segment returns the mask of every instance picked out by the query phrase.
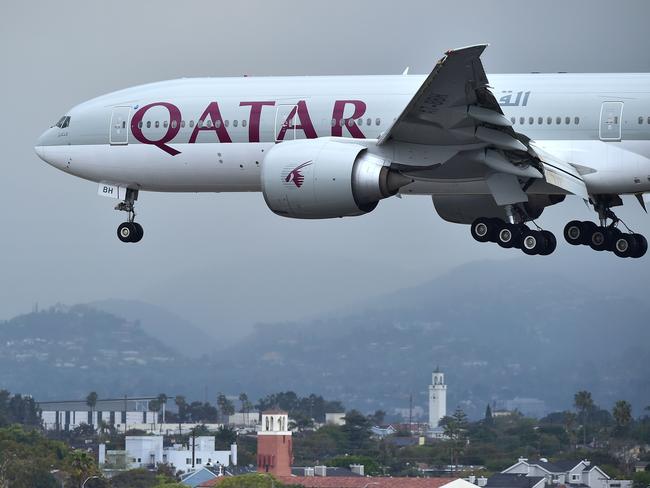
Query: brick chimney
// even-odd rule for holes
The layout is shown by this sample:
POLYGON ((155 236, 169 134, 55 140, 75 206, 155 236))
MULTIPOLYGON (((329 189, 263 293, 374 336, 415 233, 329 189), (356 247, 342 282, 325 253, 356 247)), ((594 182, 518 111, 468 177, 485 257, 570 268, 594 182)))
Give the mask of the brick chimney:
POLYGON ((262 413, 262 424, 261 429, 257 434, 257 471, 260 472, 270 473, 276 476, 291 476, 291 465, 293 460, 292 449, 292 434, 289 430, 288 425, 288 413, 280 410, 270 410, 262 413))

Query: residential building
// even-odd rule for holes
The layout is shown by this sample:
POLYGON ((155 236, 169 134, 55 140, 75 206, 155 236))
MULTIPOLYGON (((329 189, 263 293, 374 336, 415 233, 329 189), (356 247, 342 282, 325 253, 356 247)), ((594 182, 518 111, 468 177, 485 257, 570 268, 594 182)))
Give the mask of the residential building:
POLYGON ((509 473, 499 473, 488 478, 486 483, 484 484, 485 488, 545 488, 546 484, 546 478, 542 476, 529 476, 525 474, 509 473))
POLYGON ((587 460, 562 461, 550 462, 545 458, 533 461, 523 458, 519 458, 518 462, 501 472, 505 474, 520 474, 529 477, 538 477, 543 478, 546 485, 564 485, 568 488, 631 488, 632 482, 628 480, 613 480, 600 468, 587 460))
POLYGON ((325 413, 325 425, 332 425, 341 426, 345 425, 345 412, 334 412, 330 413, 325 413))
POLYGON ((39 402, 38 405, 41 410, 43 425, 46 430, 71 430, 83 424, 91 425, 96 429, 104 423, 114 427, 119 431, 124 432, 136 424, 143 425, 156 425, 158 421, 158 411, 149 411, 149 403, 155 397, 138 397, 134 398, 108 399, 98 400, 93 407, 89 406, 85 400, 39 402))
POLYGON ((237 412, 231 415, 226 416, 225 422, 227 425, 241 427, 257 427, 260 423, 260 415, 258 411, 251 411, 249 412, 237 412))

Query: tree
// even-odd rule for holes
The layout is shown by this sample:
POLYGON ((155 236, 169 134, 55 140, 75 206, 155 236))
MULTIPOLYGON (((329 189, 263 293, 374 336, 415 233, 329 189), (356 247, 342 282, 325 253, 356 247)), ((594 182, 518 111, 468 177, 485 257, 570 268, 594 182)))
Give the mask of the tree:
POLYGON ((577 419, 576 415, 572 412, 566 411, 563 418, 563 425, 568 437, 571 444, 574 445, 574 427, 577 419))
POLYGON ((353 409, 347 412, 345 418, 345 423, 340 429, 347 435, 349 448, 353 451, 360 450, 367 446, 371 434, 370 429, 371 427, 369 419, 358 411, 353 409))
POLYGON ((494 422, 491 406, 487 404, 484 417, 484 422, 488 425, 492 425, 494 422))
POLYGON ((452 465, 457 465, 459 453, 466 441, 466 436, 468 425, 467 416, 461 408, 457 407, 452 416, 443 417, 440 422, 444 429, 444 433, 450 442, 452 465))
POLYGON ((580 418, 582 422, 583 426, 583 444, 586 445, 587 443, 587 424, 588 416, 589 412, 593 409, 594 405, 591 393, 585 390, 583 390, 576 393, 574 397, 574 405, 580 414, 580 418))
POLYGON ((157 396, 157 400, 162 410, 162 422, 164 425, 165 421, 165 417, 166 405, 168 398, 166 394, 165 393, 161 393, 157 396))
POLYGON ((175 403, 177 407, 178 411, 179 434, 182 432, 182 428, 181 424, 186 420, 187 412, 187 405, 185 397, 181 395, 177 395, 175 398, 175 403))
POLYGON ((98 395, 94 390, 87 395, 86 400, 86 404, 90 407, 91 411, 91 416, 89 424, 92 425, 94 421, 94 413, 95 409, 98 399, 98 395))
POLYGON ((385 420, 386 414, 386 412, 382 410, 376 410, 370 417, 371 422, 375 425, 383 425, 385 420))
POLYGON ((226 395, 220 392, 217 396, 217 404, 222 420, 227 416, 233 415, 235 412, 235 408, 233 402, 226 397, 226 395))
POLYGON ((239 396, 239 400, 241 405, 240 411, 244 414, 245 425, 249 425, 249 414, 253 406, 248 397, 247 393, 242 392, 239 396))
POLYGON ((612 414, 616 422, 617 428, 621 430, 628 426, 632 419, 631 407, 630 403, 624 400, 618 400, 612 410, 612 414))
POLYGON ((259 473, 254 474, 249 474, 225 478, 219 484, 219 488, 283 488, 287 486, 280 482, 270 475, 259 473))
POLYGON ((69 474, 72 482, 74 486, 80 487, 86 479, 92 476, 101 476, 101 473, 93 456, 87 452, 79 450, 77 450, 72 452, 72 453, 67 460, 67 466, 66 470, 69 474))

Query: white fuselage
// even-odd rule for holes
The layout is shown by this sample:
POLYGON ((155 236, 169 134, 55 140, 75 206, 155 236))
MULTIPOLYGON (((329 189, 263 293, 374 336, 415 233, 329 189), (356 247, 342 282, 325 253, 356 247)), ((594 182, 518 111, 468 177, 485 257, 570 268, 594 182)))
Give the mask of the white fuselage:
MULTIPOLYGON (((356 138, 361 144, 376 140, 392 124, 421 85, 424 76, 341 76, 327 77, 186 79, 150 84, 119 91, 78 105, 68 112, 69 122, 49 129, 38 139, 36 150, 40 157, 59 169, 85 179, 142 190, 178 192, 226 192, 260 191, 260 169, 267 151, 280 141, 320 137, 356 138)), ((579 167, 590 194, 620 194, 650 192, 650 74, 528 74, 524 75, 490 75, 492 90, 513 127, 561 159, 579 167)), ((489 192, 481 178, 447 176, 443 164, 432 178, 402 187, 401 193, 424 194, 489 192)), ((402 149, 383 148, 395 163, 415 164, 428 158, 428 146, 415 145, 402 149)))

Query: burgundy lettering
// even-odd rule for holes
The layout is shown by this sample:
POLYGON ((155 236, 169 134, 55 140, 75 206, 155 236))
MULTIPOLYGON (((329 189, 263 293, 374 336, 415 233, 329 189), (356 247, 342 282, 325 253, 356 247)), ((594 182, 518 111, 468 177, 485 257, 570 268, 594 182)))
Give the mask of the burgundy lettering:
POLYGON ((355 138, 366 138, 356 123, 356 119, 360 118, 365 114, 366 108, 365 102, 358 100, 337 100, 334 105, 333 116, 334 124, 331 132, 333 136, 342 137, 343 133, 343 129, 342 125, 346 126, 350 133, 355 138), (354 105, 354 111, 351 117, 347 118, 344 118, 345 107, 348 103, 354 105))
POLYGON ((304 131, 306 138, 310 139, 313 138, 317 138, 317 135, 309 115, 305 100, 301 100, 293 108, 282 125, 282 127, 277 137, 277 141, 284 140, 287 129, 299 129, 304 131), (299 125, 295 125, 295 119, 296 115, 300 123, 299 125))
POLYGON ((224 143, 228 143, 232 142, 223 122, 217 102, 211 102, 202 114, 189 139, 189 143, 195 143, 200 131, 214 131, 216 134, 220 142, 224 143), (205 122, 209 116, 212 123, 210 126, 206 126, 205 122))
POLYGON ((249 127, 249 142, 260 142, 260 126, 261 114, 263 106, 274 106, 276 102, 270 101, 251 101, 249 102, 240 102, 240 106, 250 106, 249 127))
POLYGON ((134 115, 131 121, 131 131, 134 137, 140 142, 144 144, 151 144, 174 156, 181 152, 167 145, 167 143, 173 140, 180 130, 181 120, 181 114, 179 109, 173 104, 162 102, 157 102, 145 106, 138 110, 134 115), (158 140, 152 140, 145 137, 141 128, 141 123, 146 112, 156 106, 161 106, 166 108, 169 113, 170 122, 167 130, 164 136, 158 140))

